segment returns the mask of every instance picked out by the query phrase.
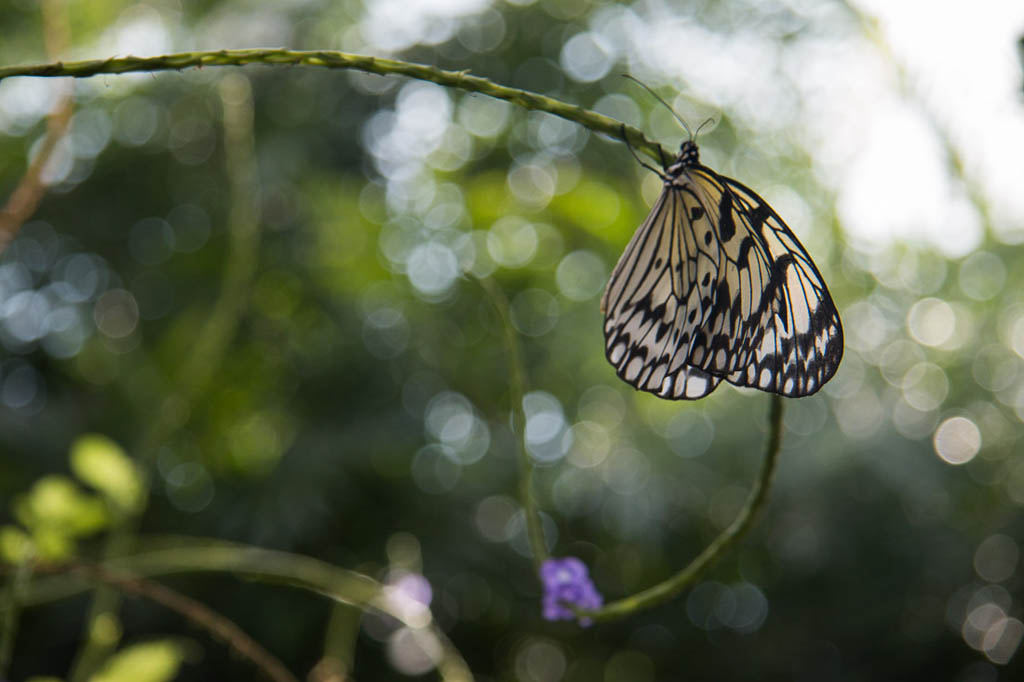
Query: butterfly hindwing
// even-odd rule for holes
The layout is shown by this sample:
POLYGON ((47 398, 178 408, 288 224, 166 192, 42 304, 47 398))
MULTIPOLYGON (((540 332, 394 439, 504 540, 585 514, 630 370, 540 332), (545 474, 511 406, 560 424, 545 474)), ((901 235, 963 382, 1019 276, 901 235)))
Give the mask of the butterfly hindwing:
POLYGON ((739 216, 748 232, 759 234, 758 244, 763 245, 765 262, 770 264, 764 289, 764 306, 754 327, 756 331, 750 338, 750 354, 743 365, 736 366, 727 380, 737 385, 761 388, 789 396, 807 395, 816 392, 836 371, 842 354, 843 336, 839 316, 822 277, 811 259, 796 237, 770 206, 750 189, 731 179, 720 178, 741 207, 739 216))
POLYGON ((662 194, 630 242, 612 274, 601 303, 605 318, 606 354, 621 378, 635 387, 671 399, 694 399, 709 394, 721 380, 794 397, 813 393, 834 374, 842 354, 842 325, 820 273, 800 243, 772 208, 752 190, 697 163, 696 146, 687 141, 676 163, 669 167, 662 194))

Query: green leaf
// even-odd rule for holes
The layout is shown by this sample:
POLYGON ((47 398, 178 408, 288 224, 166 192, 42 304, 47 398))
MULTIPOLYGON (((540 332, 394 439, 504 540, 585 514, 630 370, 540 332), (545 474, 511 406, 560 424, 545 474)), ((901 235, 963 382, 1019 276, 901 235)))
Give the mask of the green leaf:
POLYGON ((72 557, 75 553, 76 544, 73 536, 62 529, 49 526, 43 526, 32 530, 32 540, 39 558, 50 561, 60 561, 72 557))
MULTIPOLYGON (((15 518, 30 531, 32 543, 39 557, 51 560, 63 559, 74 553, 75 538, 94 533, 106 527, 109 517, 107 506, 101 498, 83 492, 73 480, 64 476, 53 475, 40 478, 27 493, 16 498, 13 508, 15 518)), ((18 545, 22 542, 12 530, 0 536, 0 554, 6 558, 21 551, 18 545)))
POLYGON ((184 659, 184 650, 181 645, 171 640, 159 640, 132 645, 121 650, 109 658, 101 670, 89 678, 89 682, 167 682, 174 679, 184 659))
POLYGON ((11 525, 5 525, 0 528, 0 561, 15 564, 24 561, 30 557, 34 551, 32 540, 22 529, 11 525))
POLYGON ((137 468, 132 460, 119 445, 107 437, 96 434, 88 434, 79 437, 72 445, 70 456, 71 467, 76 476, 102 493, 122 510, 130 512, 139 509, 144 497, 144 484, 137 468))
POLYGON ((86 535, 101 529, 106 525, 108 518, 103 502, 98 498, 83 492, 72 479, 60 475, 50 475, 39 479, 26 495, 21 496, 15 501, 14 512, 17 519, 26 527, 34 531, 42 528, 55 529, 72 536, 86 535))

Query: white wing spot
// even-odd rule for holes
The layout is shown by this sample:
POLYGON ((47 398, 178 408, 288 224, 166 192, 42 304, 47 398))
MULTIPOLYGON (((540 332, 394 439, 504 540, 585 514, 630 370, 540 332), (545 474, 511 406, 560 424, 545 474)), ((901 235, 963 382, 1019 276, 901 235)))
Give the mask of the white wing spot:
POLYGON ((618 365, 626 351, 626 347, 625 343, 620 341, 613 347, 609 356, 609 360, 615 365, 618 365))
POLYGON ((693 397, 698 397, 704 395, 707 391, 707 379, 700 377, 689 376, 686 381, 686 395, 693 397))

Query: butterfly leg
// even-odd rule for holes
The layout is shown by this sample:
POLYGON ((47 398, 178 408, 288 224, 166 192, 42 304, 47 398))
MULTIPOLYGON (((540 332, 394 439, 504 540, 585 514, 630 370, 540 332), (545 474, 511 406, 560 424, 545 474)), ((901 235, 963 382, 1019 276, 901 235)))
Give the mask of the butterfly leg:
MULTIPOLYGON (((642 160, 639 157, 629 141, 627 131, 625 124, 621 124, 621 135, 629 150, 639 164, 658 175, 664 181, 668 181, 664 174, 642 160)), ((662 160, 662 166, 665 167, 665 161, 663 153, 659 145, 658 150, 662 160)))

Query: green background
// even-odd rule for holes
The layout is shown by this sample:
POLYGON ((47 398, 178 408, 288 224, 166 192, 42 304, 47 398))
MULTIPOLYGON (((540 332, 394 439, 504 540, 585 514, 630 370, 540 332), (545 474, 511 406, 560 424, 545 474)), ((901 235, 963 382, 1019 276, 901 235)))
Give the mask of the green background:
MULTIPOLYGON (((480 680, 1015 680, 1021 662, 983 645, 986 612, 1021 617, 1017 563, 1024 470, 1015 454, 1021 428, 1015 393, 1023 362, 1014 345, 1022 255, 987 232, 978 252, 954 261, 914 241, 869 253, 846 245, 830 189, 817 184, 808 151, 784 127, 765 134, 667 77, 662 89, 694 127, 705 114, 717 119, 700 137, 704 161, 756 189, 785 185, 805 201, 807 221, 792 223, 822 271, 845 322, 848 344, 838 375, 819 395, 787 403, 782 451, 769 501, 754 531, 689 593, 663 607, 589 629, 541 620, 539 589, 516 508, 516 447, 509 416, 509 369, 498 315, 474 275, 492 275, 509 300, 529 379, 527 439, 538 464, 537 489, 554 555, 581 556, 607 600, 631 594, 674 573, 732 520, 759 469, 769 397, 725 386, 699 402, 665 402, 624 385, 604 359, 599 298, 603 283, 659 186, 622 145, 556 118, 416 81, 310 68, 248 66, 88 79, 75 82, 75 115, 50 192, 0 261, 0 512, 8 561, 23 530, 55 557, 100 558, 119 512, 139 510, 138 543, 170 536, 213 537, 313 556, 385 581, 394 567, 423 573, 432 586, 434 616, 480 680), (227 162, 220 80, 242 76, 251 84, 256 181, 246 185, 227 162), (75 439, 94 432, 112 439, 148 473, 148 496, 115 454, 108 470, 68 460, 75 439), (968 420, 982 437, 978 456, 957 467, 937 456, 935 433, 948 419, 968 420), (258 247, 231 266, 231 213, 258 216, 258 247), (927 345, 914 332, 918 314, 927 322, 954 315, 952 341, 927 345), (210 324, 223 326, 224 353, 197 344, 210 324), (225 272, 242 287, 224 303, 225 272)), ((620 77, 622 61, 588 83, 566 75, 563 46, 614 5, 550 0, 523 6, 500 3, 423 26, 416 44, 397 44, 396 57, 473 73, 623 118, 674 150, 683 134, 645 92, 620 77)), ((144 37, 154 21, 165 29, 168 51, 285 44, 296 49, 356 49, 367 11, 360 3, 102 3, 67 4, 74 57, 112 56, 119 30, 144 37)), ((202 574, 164 581, 231 619, 303 678, 340 636, 326 627, 336 609, 328 600, 290 588, 202 574)), ((180 680, 250 679, 259 673, 180 617, 144 600, 128 597, 120 607, 118 648, 154 641, 170 643, 180 680)), ((69 676, 86 627, 90 596, 84 594, 22 610, 9 677, 69 676)), ((782 5, 710 2, 675 8, 715 35, 752 26, 780 49, 823 27, 843 37, 860 35, 860 17, 842 5, 818 16, 782 5)), ((4 80, 0 191, 10 194, 43 130, 55 81, 4 80)), ((0 63, 47 61, 36 3, 0 4, 0 63)), ((353 680, 403 679, 388 643, 395 624, 368 617, 354 638, 353 680)), ((955 162, 939 172, 960 178, 955 162)))

